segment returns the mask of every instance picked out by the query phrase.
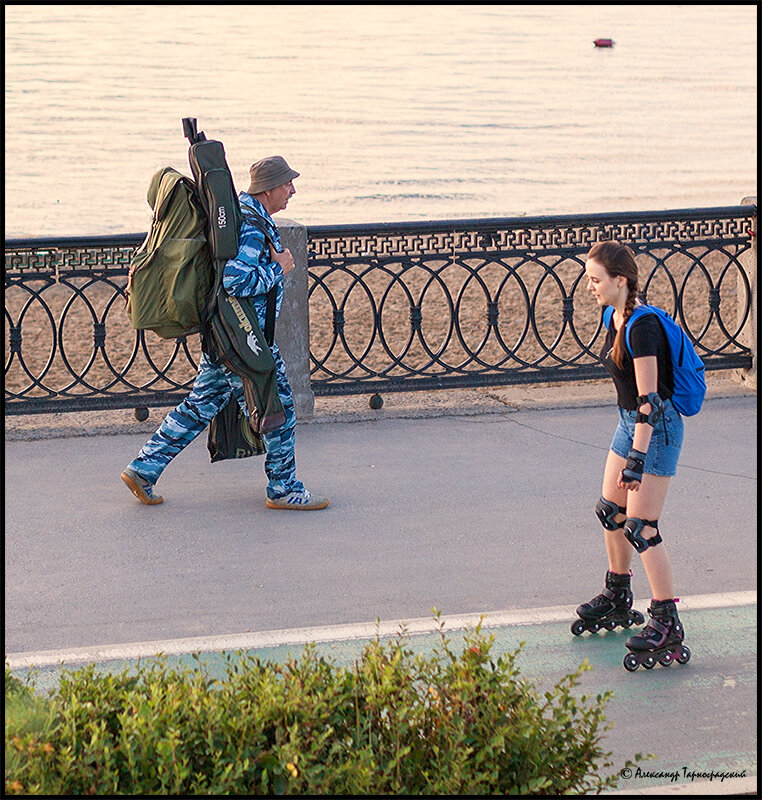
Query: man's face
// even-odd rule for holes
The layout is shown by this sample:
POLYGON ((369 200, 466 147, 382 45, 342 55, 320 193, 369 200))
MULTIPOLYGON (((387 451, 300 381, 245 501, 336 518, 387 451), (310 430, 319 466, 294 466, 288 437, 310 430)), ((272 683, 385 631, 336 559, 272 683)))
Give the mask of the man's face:
POLYGON ((292 180, 265 193, 268 198, 268 204, 270 207, 270 213, 275 213, 285 209, 290 199, 296 192, 292 180))

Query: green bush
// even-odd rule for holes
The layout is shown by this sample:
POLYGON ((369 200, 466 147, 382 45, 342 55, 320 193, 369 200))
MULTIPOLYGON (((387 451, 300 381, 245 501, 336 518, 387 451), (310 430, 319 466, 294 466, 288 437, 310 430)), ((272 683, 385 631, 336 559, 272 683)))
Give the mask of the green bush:
POLYGON ((390 642, 370 641, 352 668, 337 667, 308 646, 299 659, 280 666, 244 653, 226 657, 227 677, 212 680, 198 657, 198 668, 172 671, 161 657, 116 675, 96 672, 94 665, 61 675, 57 691, 45 699, 37 696, 6 669, 5 794, 208 794, 533 794, 592 793, 615 787, 616 777, 602 775, 613 764, 601 744, 606 725, 603 710, 611 694, 575 697, 573 690, 587 663, 543 693, 520 675, 515 660, 521 649, 493 658, 493 637, 485 637, 480 626, 466 633, 461 655, 454 653, 440 626, 439 643, 430 657, 412 652, 405 631, 390 642))

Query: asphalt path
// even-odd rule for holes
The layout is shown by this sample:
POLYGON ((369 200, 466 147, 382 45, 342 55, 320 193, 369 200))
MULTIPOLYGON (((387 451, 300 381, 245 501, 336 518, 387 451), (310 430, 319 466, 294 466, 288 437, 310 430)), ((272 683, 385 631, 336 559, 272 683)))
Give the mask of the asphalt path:
MULTIPOLYGON (((160 506, 143 506, 127 490, 118 475, 144 442, 143 434, 6 442, 6 653, 428 616, 434 606, 446 615, 561 605, 575 607, 600 589, 606 567, 600 526, 594 515, 605 456, 616 421, 613 408, 584 408, 470 416, 298 426, 297 471, 308 487, 332 497, 331 507, 314 513, 267 510, 262 458, 210 464, 203 435, 171 464, 157 486, 166 499, 160 506)), ((686 420, 686 437, 678 473, 673 479, 660 525, 673 565, 678 596, 756 589, 756 405, 753 396, 707 401, 700 415, 686 420)), ((650 596, 645 576, 636 558, 632 585, 636 598, 650 596)))

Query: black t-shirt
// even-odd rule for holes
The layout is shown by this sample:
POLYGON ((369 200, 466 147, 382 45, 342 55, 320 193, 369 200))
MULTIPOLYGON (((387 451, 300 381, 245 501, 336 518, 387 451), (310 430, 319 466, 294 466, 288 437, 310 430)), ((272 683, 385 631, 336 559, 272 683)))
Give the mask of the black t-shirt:
POLYGON ((613 380, 616 389, 618 406, 628 410, 635 410, 637 406, 636 399, 638 395, 633 362, 633 357, 656 356, 658 367, 658 394, 664 400, 671 398, 674 390, 674 379, 669 345, 662 327, 655 314, 646 314, 631 323, 630 340, 633 354, 632 358, 625 343, 623 365, 621 369, 611 359, 611 352, 617 330, 612 319, 600 356, 603 363, 613 380))

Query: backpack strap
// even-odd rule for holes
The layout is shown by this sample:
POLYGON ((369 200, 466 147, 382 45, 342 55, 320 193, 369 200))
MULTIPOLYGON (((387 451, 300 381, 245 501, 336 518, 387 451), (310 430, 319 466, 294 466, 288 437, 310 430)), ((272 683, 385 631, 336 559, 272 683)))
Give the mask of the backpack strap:
MULTIPOLYGON (((277 296, 277 286, 273 286, 266 296, 266 306, 265 327, 263 333, 268 347, 273 347, 277 296)), ((216 271, 214 290, 210 293, 209 302, 205 310, 207 320, 213 311, 216 297, 222 282, 222 277, 226 260, 220 260, 216 265, 216 271)), ((275 247, 274 242, 261 216, 255 213, 245 213, 242 207, 242 218, 247 222, 261 231, 264 235, 265 241, 275 247)))
MULTIPOLYGON (((267 293, 265 327, 263 333, 268 346, 272 347, 274 339, 275 318, 277 295, 277 286, 273 286, 267 293)), ((266 243, 270 244, 275 248, 275 244, 261 216, 251 209, 242 207, 242 214, 244 220, 258 229, 264 234, 266 243)))
POLYGON ((242 206, 241 209, 243 219, 247 222, 261 231, 264 235, 267 242, 273 243, 273 242, 263 218, 249 207, 242 206))
POLYGON ((652 308, 644 303, 634 309, 629 319, 625 328, 625 339, 628 350, 632 357, 631 334, 631 325, 638 319, 647 314, 657 312, 652 308))
MULTIPOLYGON (((632 355, 632 351, 630 339, 631 331, 631 324, 642 316, 649 313, 656 313, 655 309, 645 304, 642 304, 634 309, 625 327, 625 341, 630 355, 632 355)), ((603 321, 607 328, 611 329, 614 311, 614 306, 608 306, 604 309, 603 316, 603 321)))
POLYGON ((275 318, 277 295, 277 286, 273 286, 266 295, 267 299, 264 335, 266 341, 269 347, 272 348, 274 337, 275 318))
MULTIPOLYGON (((625 339, 626 345, 631 356, 633 355, 630 338, 631 334, 631 324, 642 317, 648 314, 653 314, 659 317, 659 310, 646 304, 642 304, 634 308, 625 329, 625 339)), ((646 397, 638 396, 637 400, 641 406, 646 401, 652 405, 652 409, 656 409, 658 405, 654 402, 653 398, 657 399, 661 406, 660 412, 651 423, 650 419, 652 415, 648 415, 648 419, 642 419, 643 415, 638 412, 638 417, 635 422, 649 421, 652 425, 661 417, 663 421, 666 444, 669 445, 669 440, 666 422, 666 416, 663 415, 663 402, 658 394, 650 394, 646 397)), ((652 542, 655 544, 659 542, 652 542)))

